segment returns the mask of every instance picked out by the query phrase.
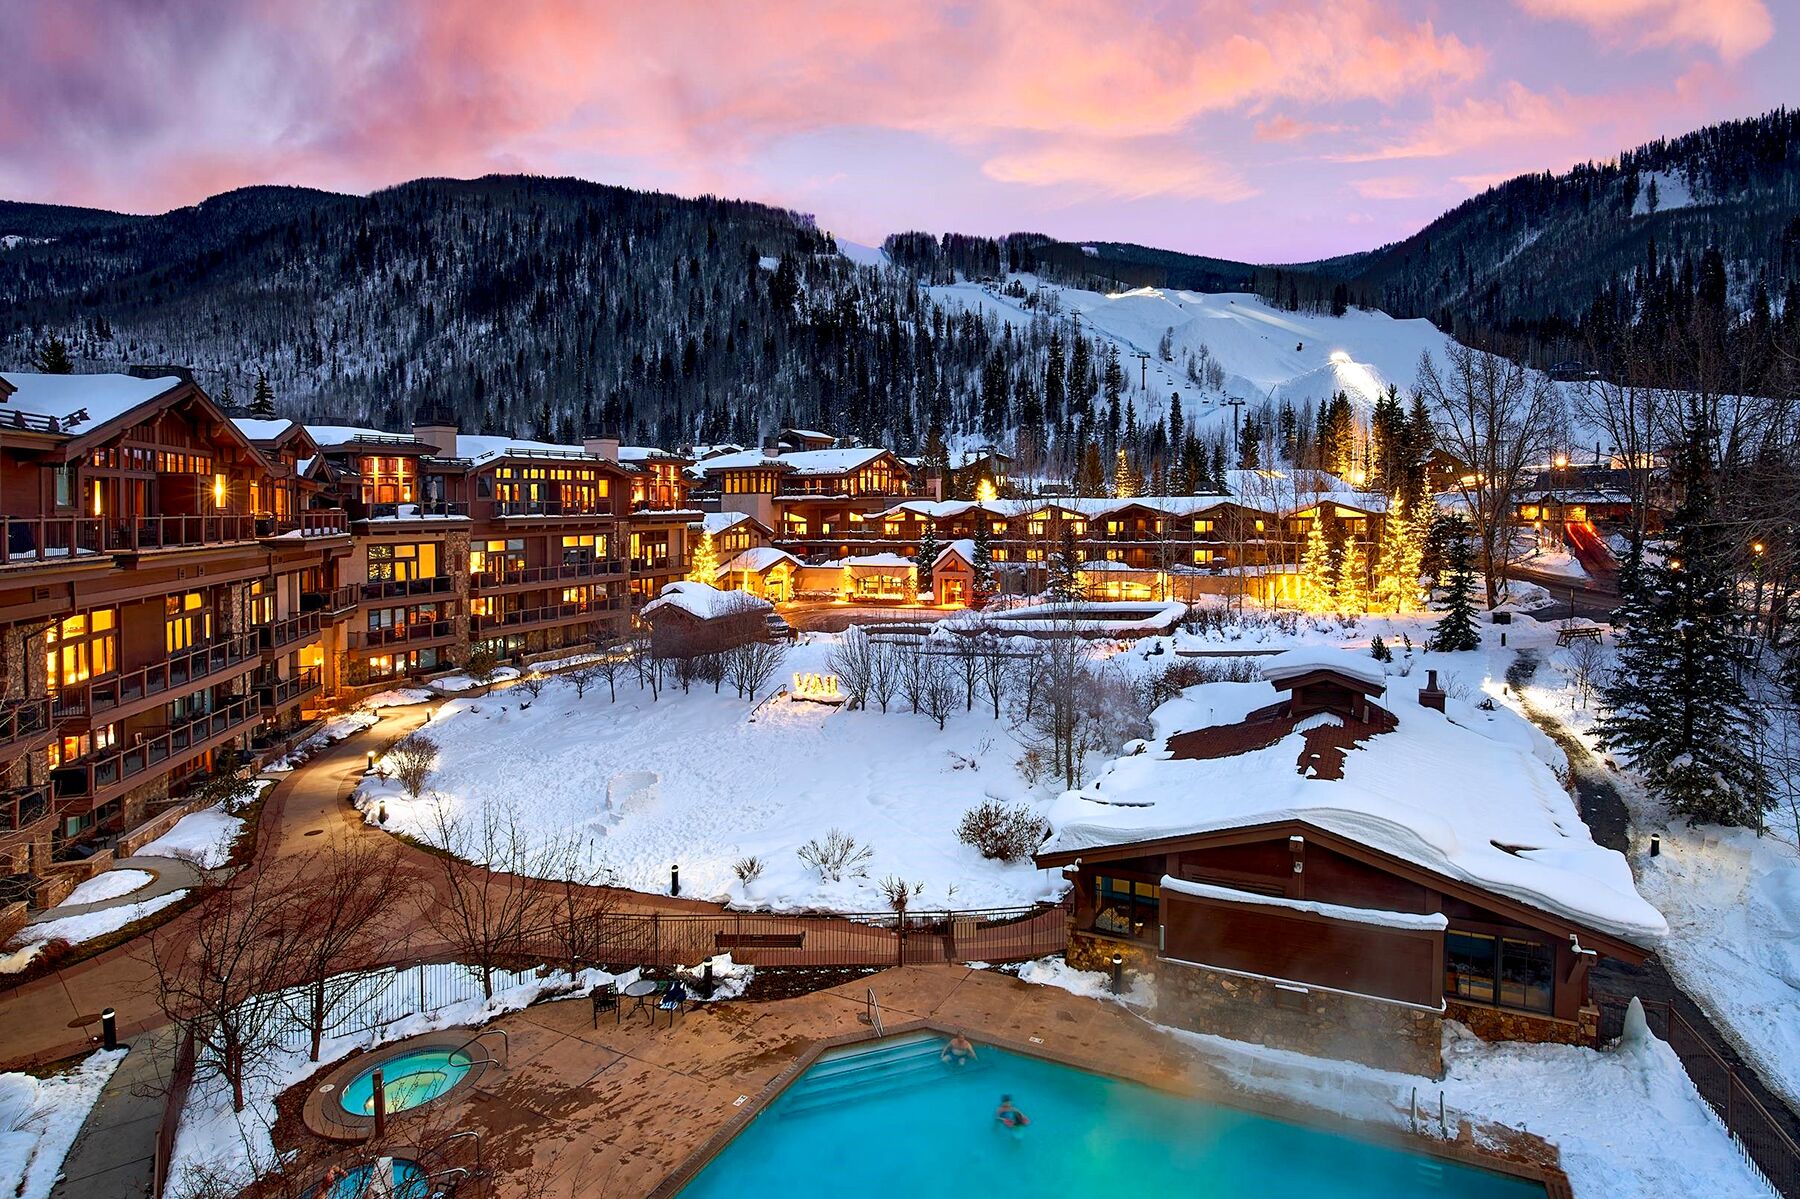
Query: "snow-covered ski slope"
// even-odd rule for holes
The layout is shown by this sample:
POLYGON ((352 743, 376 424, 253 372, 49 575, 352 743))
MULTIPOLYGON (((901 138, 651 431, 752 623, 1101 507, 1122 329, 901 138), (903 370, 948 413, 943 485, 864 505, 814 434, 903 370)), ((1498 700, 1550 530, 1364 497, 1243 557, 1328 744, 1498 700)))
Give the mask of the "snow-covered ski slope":
MULTIPOLYGON (((1428 351, 1440 358, 1452 340, 1425 319, 1400 320, 1376 311, 1351 310, 1343 316, 1278 310, 1250 293, 1206 293, 1152 287, 1106 294, 1048 284, 1030 275, 1014 275, 1028 293, 1054 293, 1063 313, 1074 312, 1083 331, 1120 346, 1140 418, 1166 412, 1169 395, 1180 394, 1185 414, 1231 417, 1230 399, 1318 404, 1343 390, 1364 417, 1391 382, 1410 394, 1421 355, 1428 351), (1222 389, 1214 391, 1187 379, 1185 368, 1187 357, 1206 349, 1225 371, 1222 389), (1173 361, 1165 362, 1157 354, 1164 331, 1171 331, 1173 361), (1141 374, 1140 353, 1150 355, 1146 391, 1137 391, 1141 374)), ((963 282, 926 288, 943 303, 988 312, 1017 325, 1029 325, 1035 313, 1027 301, 1005 296, 993 285, 963 282)))

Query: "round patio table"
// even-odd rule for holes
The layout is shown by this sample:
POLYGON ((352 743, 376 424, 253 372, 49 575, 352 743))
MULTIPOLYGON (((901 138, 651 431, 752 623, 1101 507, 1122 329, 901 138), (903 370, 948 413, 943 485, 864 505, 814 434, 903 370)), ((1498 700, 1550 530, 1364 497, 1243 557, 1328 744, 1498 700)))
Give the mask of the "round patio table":
MULTIPOLYGON (((625 986, 620 992, 623 997, 636 999, 634 1013, 644 1011, 646 999, 658 993, 662 988, 662 984, 654 980, 640 979, 625 986)), ((649 1016, 654 1021, 654 1012, 649 1016)))

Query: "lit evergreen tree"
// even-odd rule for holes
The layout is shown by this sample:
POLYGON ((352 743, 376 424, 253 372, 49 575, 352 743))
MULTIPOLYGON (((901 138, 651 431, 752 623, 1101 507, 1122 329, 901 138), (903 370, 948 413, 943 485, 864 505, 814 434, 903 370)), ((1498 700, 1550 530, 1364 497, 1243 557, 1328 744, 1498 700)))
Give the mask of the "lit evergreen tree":
POLYGON ((1338 611, 1352 613, 1365 613, 1370 607, 1369 566, 1368 552, 1364 541, 1354 537, 1348 539, 1333 590, 1333 599, 1338 611))
POLYGON ((1323 517, 1315 515, 1308 528, 1306 543, 1300 562, 1298 584, 1300 606, 1303 610, 1317 612, 1326 610, 1329 606, 1332 592, 1332 584, 1329 546, 1325 535, 1323 517))
POLYGON ((1138 494, 1138 489, 1136 472, 1132 469, 1125 450, 1121 448, 1116 453, 1112 487, 1114 497, 1131 498, 1138 494))
POLYGON ((1474 597, 1474 576, 1466 519, 1458 513, 1450 515, 1446 536, 1444 580, 1445 596, 1442 617, 1435 627, 1427 645, 1428 649, 1441 652, 1473 651, 1479 648, 1480 641, 1474 597))
POLYGON ((690 566, 686 576, 687 581, 698 582, 714 585, 720 568, 715 540, 711 531, 703 528, 690 558, 690 566))
POLYGON ((1376 581, 1372 601, 1377 609, 1399 613, 1409 611, 1415 604, 1424 548, 1425 524, 1414 516, 1403 498, 1396 496, 1391 499, 1389 508, 1383 519, 1377 553, 1376 581))
POLYGON ((1701 435, 1691 435, 1683 456, 1684 498, 1671 523, 1669 555, 1664 562, 1644 561, 1635 587, 1614 621, 1620 625, 1618 670, 1601 691, 1604 713, 1596 728, 1601 745, 1627 754, 1652 791, 1690 820, 1760 828, 1773 800, 1772 786, 1754 751, 1760 735, 1751 700, 1735 667, 1731 632, 1734 596, 1728 541, 1716 511, 1710 451, 1701 435))

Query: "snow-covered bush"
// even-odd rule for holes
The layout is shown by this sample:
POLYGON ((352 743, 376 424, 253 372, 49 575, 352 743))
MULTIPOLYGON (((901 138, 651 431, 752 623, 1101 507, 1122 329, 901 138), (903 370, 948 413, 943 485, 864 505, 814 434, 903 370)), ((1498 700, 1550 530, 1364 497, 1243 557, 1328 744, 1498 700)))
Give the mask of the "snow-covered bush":
POLYGON ((437 764, 439 749, 437 743, 423 731, 416 731, 399 740, 386 754, 386 765, 410 796, 416 799, 421 795, 426 781, 437 764))
POLYGON ((1030 856, 1050 833, 1049 822, 1026 805, 1011 805, 989 798, 964 814, 958 829, 958 837, 988 859, 1005 862, 1017 861, 1030 856))
POLYGON ((765 865, 757 855, 751 855, 736 860, 733 864, 733 872, 739 880, 746 885, 752 883, 764 873, 765 865))
POLYGON ((853 837, 833 827, 822 841, 816 838, 805 843, 796 852, 802 862, 818 870, 823 880, 829 882, 841 881, 846 875, 862 875, 873 853, 872 846, 859 846, 853 837))
POLYGON ((905 879, 896 875, 888 875, 877 881, 877 887, 888 906, 897 913, 904 913, 913 899, 924 891, 924 882, 907 883, 905 879))

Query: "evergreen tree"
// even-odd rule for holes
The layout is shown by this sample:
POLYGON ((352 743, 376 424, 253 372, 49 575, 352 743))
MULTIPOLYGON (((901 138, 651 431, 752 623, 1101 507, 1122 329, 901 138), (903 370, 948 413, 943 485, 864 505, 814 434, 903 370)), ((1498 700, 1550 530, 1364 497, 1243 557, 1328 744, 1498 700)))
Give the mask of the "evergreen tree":
POLYGON ((1329 607, 1333 588, 1332 583, 1329 548, 1322 518, 1315 517, 1309 525, 1305 547, 1300 561, 1298 582, 1299 602, 1303 610, 1314 612, 1324 611, 1329 607))
POLYGON ((1063 421, 1067 403, 1066 368, 1063 345, 1059 330, 1052 329, 1048 345, 1044 387, 1044 417, 1046 424, 1052 427, 1059 426, 1063 421))
POLYGON ((685 577, 688 581, 705 583, 709 585, 715 585, 720 565, 715 540, 711 532, 703 527, 699 539, 696 543, 691 556, 689 569, 685 577))
POLYGON ((1120 498, 1131 498, 1138 494, 1138 482, 1136 473, 1131 466, 1124 448, 1120 448, 1116 454, 1113 476, 1113 496, 1120 498))
POLYGON ((1397 496, 1390 500, 1389 509, 1383 518, 1377 554, 1376 577, 1372 603, 1378 610, 1402 613, 1412 609, 1417 593, 1424 546, 1425 524, 1414 516, 1405 499, 1397 496))
POLYGON ((973 606, 979 608, 998 591, 997 581, 993 567, 990 522, 984 518, 978 521, 973 540, 973 606))
POLYGON ((933 520, 927 519, 914 560, 916 569, 917 591, 935 593, 934 580, 934 567, 940 549, 933 520))
POLYGON ((65 342, 53 335, 47 341, 37 356, 34 365, 37 371, 46 374, 68 375, 74 373, 74 365, 65 342))
POLYGON ((220 409, 228 414, 233 413, 236 405, 234 389, 228 376, 224 381, 215 399, 220 409))
POLYGON ((1101 462, 1099 446, 1090 438, 1085 447, 1075 482, 1077 495, 1089 497, 1100 496, 1105 492, 1105 475, 1101 462))
POLYGON ((1442 610, 1444 614, 1437 624, 1427 644, 1428 649, 1441 652, 1473 651, 1479 648, 1480 640, 1474 598, 1474 574, 1466 519, 1458 513, 1447 518, 1444 583, 1446 593, 1442 610))
POLYGON ((1349 613, 1363 613, 1369 610, 1370 601, 1368 553, 1364 541, 1353 537, 1348 539, 1338 571, 1333 590, 1333 599, 1338 610, 1349 613))
POLYGON ((250 416, 257 419, 272 419, 276 417, 273 390, 269 382, 265 371, 259 370, 257 380, 252 397, 247 407, 247 411, 250 416))
MULTIPOLYGON (((945 483, 949 472, 949 455, 941 420, 934 419, 928 430, 922 454, 922 467, 928 480, 935 478, 945 483)), ((940 494, 947 494, 947 485, 942 487, 940 494)))
POLYGON ((1382 662, 1389 662, 1393 660, 1393 655, 1391 650, 1384 642, 1381 636, 1377 634, 1372 639, 1370 649, 1371 656, 1374 660, 1382 662))
POLYGON ((1734 591, 1726 533, 1717 515, 1710 453, 1702 433, 1691 433, 1683 455, 1684 500, 1672 519, 1669 555, 1664 562, 1647 561, 1640 566, 1637 585, 1614 621, 1621 624, 1618 670, 1601 691, 1605 711, 1596 728, 1601 745, 1627 754, 1652 791, 1689 820, 1762 828, 1764 813, 1773 805, 1772 785, 1754 751, 1760 733, 1750 699, 1733 661, 1732 623, 1734 591))
POLYGON ((1058 548, 1051 556, 1048 565, 1048 597, 1052 602, 1071 603, 1079 598, 1079 565, 1078 552, 1071 527, 1065 522, 1062 526, 1058 548))

